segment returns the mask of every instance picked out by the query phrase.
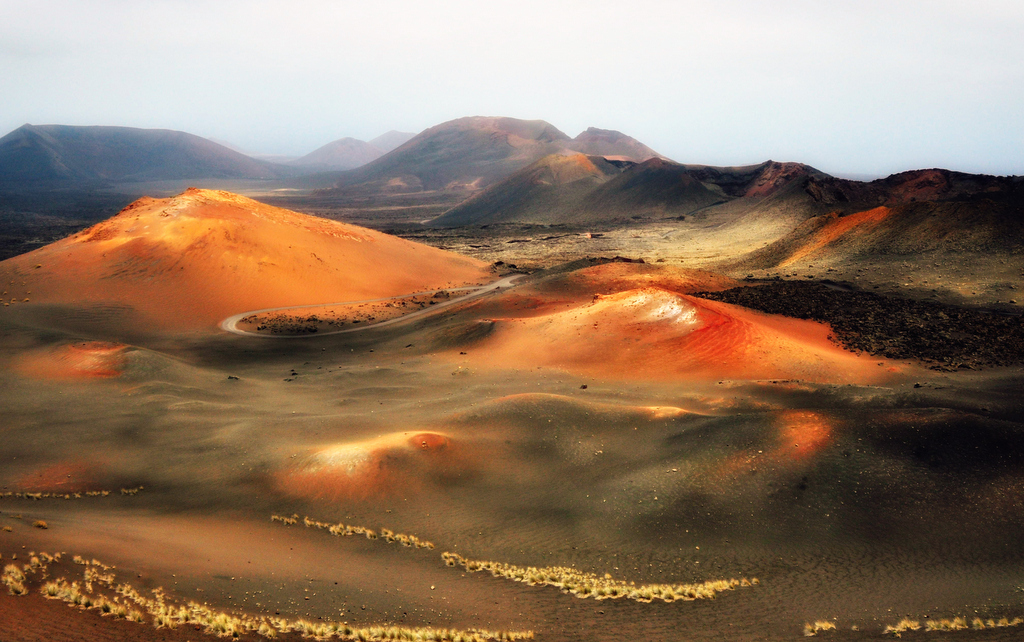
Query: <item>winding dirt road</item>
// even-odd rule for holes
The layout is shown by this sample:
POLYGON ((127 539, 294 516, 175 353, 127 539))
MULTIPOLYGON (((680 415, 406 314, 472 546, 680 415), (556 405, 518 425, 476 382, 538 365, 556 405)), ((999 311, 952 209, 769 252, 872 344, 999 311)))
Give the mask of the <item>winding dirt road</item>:
POLYGON ((374 299, 269 308, 243 312, 224 319, 219 325, 221 329, 234 334, 270 338, 291 339, 306 338, 364 331, 404 322, 433 313, 445 308, 483 295, 501 288, 511 287, 515 281, 524 275, 511 275, 486 285, 475 288, 451 288, 411 293, 397 296, 374 299), (291 335, 264 334, 242 330, 238 327, 238 323, 247 316, 271 312, 312 308, 382 302, 423 295, 428 295, 443 291, 451 292, 470 290, 467 294, 394 318, 373 324, 327 332, 291 335))

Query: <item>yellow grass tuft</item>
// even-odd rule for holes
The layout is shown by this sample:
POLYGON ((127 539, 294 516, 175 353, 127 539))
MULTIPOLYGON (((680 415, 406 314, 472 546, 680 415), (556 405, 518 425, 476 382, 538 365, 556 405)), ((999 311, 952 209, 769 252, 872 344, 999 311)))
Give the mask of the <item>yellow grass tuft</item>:
POLYGON ((826 631, 831 631, 836 629, 836 625, 832 622, 825 620, 818 620, 813 623, 805 623, 804 628, 804 635, 807 637, 811 637, 816 636, 820 633, 826 631))
POLYGON ((898 636, 904 632, 912 630, 915 631, 921 628, 920 622, 907 618, 903 618, 894 626, 886 626, 882 633, 888 634, 892 633, 898 636))
POLYGON ((962 617, 956 617, 951 619, 928 620, 925 624, 925 631, 955 631, 967 629, 968 625, 966 619, 962 617))
MULTIPOLYGON (((95 490, 91 491, 68 493, 30 492, 12 491, 0 492, 0 499, 27 499, 36 501, 46 499, 63 499, 67 500, 76 499, 81 499, 84 497, 108 497, 112 492, 108 490, 95 490)), ((143 485, 135 488, 121 488, 121 495, 134 495, 144 489, 143 485)))
MULTIPOLYGON (((332 524, 311 519, 307 516, 302 518, 302 522, 305 527, 326 530, 334 536, 341 536, 362 535, 369 539, 376 539, 381 538, 390 543, 399 543, 406 547, 434 549, 435 547, 433 543, 420 539, 416 536, 396 533, 383 527, 379 534, 374 530, 360 526, 347 525, 342 523, 332 524)), ((278 522, 288 526, 299 524, 298 514, 294 514, 290 517, 278 515, 271 515, 271 521, 278 522)))
POLYGON ((649 603, 657 599, 667 602, 703 599, 714 599, 717 593, 744 585, 740 580, 716 580, 695 584, 669 584, 637 585, 612 578, 607 574, 601 576, 566 567, 521 567, 497 562, 470 560, 455 553, 445 552, 442 557, 448 567, 462 566, 471 572, 488 571, 495 577, 505 578, 535 586, 544 585, 557 587, 564 593, 572 594, 581 599, 592 597, 598 600, 625 598, 640 602, 649 603))
MULTIPOLYGON (((347 641, 395 642, 401 640, 416 640, 444 642, 474 642, 511 641, 533 639, 533 631, 513 632, 503 631, 497 632, 473 629, 466 631, 425 627, 371 626, 357 629, 340 622, 312 622, 305 620, 292 621, 278 617, 232 613, 216 610, 193 601, 178 603, 159 587, 144 595, 127 583, 118 583, 110 567, 96 560, 88 561, 76 555, 72 560, 84 568, 81 582, 61 578, 47 582, 39 590, 45 598, 60 600, 72 606, 97 611, 104 616, 152 625, 159 629, 173 629, 184 624, 210 635, 234 639, 252 633, 271 640, 284 633, 294 632, 321 640, 335 639, 347 641)), ((24 578, 17 566, 11 565, 4 572, 4 577, 23 582, 24 578)), ((46 564, 59 558, 41 553, 38 557, 40 568, 45 572, 46 564)))
MULTIPOLYGON (((1015 627, 1024 624, 1024 618, 1016 617, 1012 619, 1004 617, 998 619, 983 619, 975 616, 968 622, 968 618, 959 616, 951 618, 933 619, 924 621, 924 632, 943 632, 960 631, 969 629, 980 630, 1008 627, 1015 627)), ((918 631, 921 627, 921 622, 905 618, 898 623, 885 627, 884 633, 891 633, 899 637, 901 633, 911 630, 918 631)))
POLYGON ((16 564, 9 564, 4 567, 2 575, 0 575, 0 583, 2 583, 8 588, 8 592, 12 595, 18 596, 25 595, 27 591, 24 584, 26 577, 23 571, 16 564))

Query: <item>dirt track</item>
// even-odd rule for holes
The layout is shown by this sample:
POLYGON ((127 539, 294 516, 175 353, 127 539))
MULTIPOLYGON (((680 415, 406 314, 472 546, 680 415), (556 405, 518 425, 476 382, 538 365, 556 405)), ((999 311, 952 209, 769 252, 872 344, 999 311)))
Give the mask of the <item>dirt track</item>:
POLYGON ((433 290, 375 299, 262 309, 245 312, 231 316, 220 323, 221 329, 238 335, 280 338, 298 338, 350 333, 401 323, 433 313, 450 306, 470 300, 499 289, 511 286, 521 275, 512 275, 478 288, 450 288, 446 290, 433 290), (245 331, 238 327, 239 322, 247 316, 280 311, 381 302, 402 299, 413 296, 434 294, 443 291, 455 291, 471 289, 468 294, 445 301, 424 309, 378 323, 329 332, 312 334, 296 334, 292 335, 266 334, 245 331))

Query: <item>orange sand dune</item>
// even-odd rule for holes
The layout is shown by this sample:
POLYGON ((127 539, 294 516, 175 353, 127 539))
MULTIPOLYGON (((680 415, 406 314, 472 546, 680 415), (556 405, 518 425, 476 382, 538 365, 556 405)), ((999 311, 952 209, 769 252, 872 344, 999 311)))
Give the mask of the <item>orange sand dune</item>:
POLYGON ((595 294, 611 294, 644 287, 655 287, 681 294, 705 291, 718 291, 739 287, 742 283, 731 278, 709 271, 672 266, 625 262, 609 262, 545 278, 538 282, 523 284, 499 297, 478 300, 471 305, 474 312, 482 316, 508 318, 546 315, 591 301, 595 294))
POLYGON ((462 475, 468 473, 469 461, 459 444, 446 435, 434 432, 399 432, 364 441, 328 445, 310 453, 289 467, 276 473, 274 481, 280 490, 294 496, 331 500, 345 498, 361 499, 389 495, 395 492, 414 493, 431 480, 441 480, 451 475, 462 475))
POLYGON ((102 467, 95 462, 89 462, 82 460, 69 460, 49 464, 25 473, 20 476, 13 481, 13 489, 27 492, 70 493, 109 488, 104 488, 103 481, 102 467))
POLYGON ((737 306, 681 295, 659 288, 644 288, 596 298, 588 305, 529 319, 496 319, 491 333, 470 352, 478 367, 506 367, 551 366, 611 379, 711 380, 720 379, 799 379, 816 382, 869 383, 890 378, 896 369, 878 367, 879 360, 846 352, 828 340, 829 327, 818 323, 759 313, 737 306))
POLYGON ((494 422, 500 426, 507 417, 519 422, 523 416, 531 417, 546 416, 562 413, 585 414, 594 418, 601 418, 617 421, 653 421, 668 420, 691 416, 713 416, 743 412, 766 412, 777 411, 779 407, 765 402, 731 396, 714 396, 695 391, 677 391, 672 394, 673 405, 642 405, 620 404, 595 401, 586 398, 590 393, 581 391, 579 395, 566 395, 547 393, 521 393, 504 396, 489 400, 471 410, 452 415, 448 421, 454 424, 465 423, 476 426, 482 422, 494 422))
POLYGON ((633 415, 646 419, 669 419, 691 414, 702 414, 698 412, 674 406, 645 406, 613 404, 580 399, 564 395, 545 393, 518 393, 493 399, 484 404, 482 409, 472 411, 472 415, 500 413, 507 410, 513 413, 522 413, 527 407, 544 407, 557 408, 561 406, 594 413, 633 415))
POLYGON ((601 412, 613 414, 635 414, 644 418, 657 420, 674 418, 690 414, 702 414, 695 411, 685 409, 675 406, 644 406, 615 404, 575 399, 569 396, 546 393, 519 393, 494 399, 491 403, 497 406, 511 405, 520 407, 527 404, 564 404, 585 408, 589 411, 601 412))
POLYGON ((677 266, 660 266, 642 263, 610 262, 568 273, 558 281, 573 290, 582 290, 592 294, 610 294, 627 290, 648 287, 655 287, 681 294, 685 294, 702 291, 718 291, 737 287, 742 284, 731 278, 707 270, 690 269, 677 266))
POLYGON ((18 355, 13 364, 14 370, 27 376, 44 379, 98 379, 118 377, 126 366, 126 353, 128 346, 122 344, 93 341, 73 344, 60 345, 26 352, 18 355))
POLYGON ((210 328, 230 314, 264 308, 384 297, 489 280, 484 263, 370 230, 276 208, 228 192, 192 189, 170 199, 141 198, 114 217, 66 239, 0 263, 0 283, 19 301, 4 309, 41 302, 69 304, 116 303, 136 308, 151 322, 168 329, 210 328))
MULTIPOLYGON (((776 431, 775 443, 766 444, 764 448, 752 448, 732 454, 705 472, 708 478, 721 484, 729 480, 735 481, 739 478, 748 478, 750 470, 765 466, 777 469, 781 467, 802 467, 813 463, 820 453, 833 444, 836 432, 841 426, 841 421, 827 414, 812 410, 784 410, 771 413, 772 423, 776 431)), ((732 483, 726 483, 722 489, 733 489, 732 483)))

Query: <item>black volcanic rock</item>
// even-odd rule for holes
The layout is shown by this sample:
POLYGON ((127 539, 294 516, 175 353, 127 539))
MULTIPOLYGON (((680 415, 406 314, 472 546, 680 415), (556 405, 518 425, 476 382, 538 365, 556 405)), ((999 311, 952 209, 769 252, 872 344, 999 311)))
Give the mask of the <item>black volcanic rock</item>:
POLYGON ((1024 320, 1019 316, 1004 315, 978 309, 880 295, 847 287, 842 290, 820 283, 778 281, 716 292, 706 292, 695 295, 770 313, 830 323, 835 341, 849 350, 897 360, 919 359, 940 370, 971 369, 1024 363, 1024 320))

